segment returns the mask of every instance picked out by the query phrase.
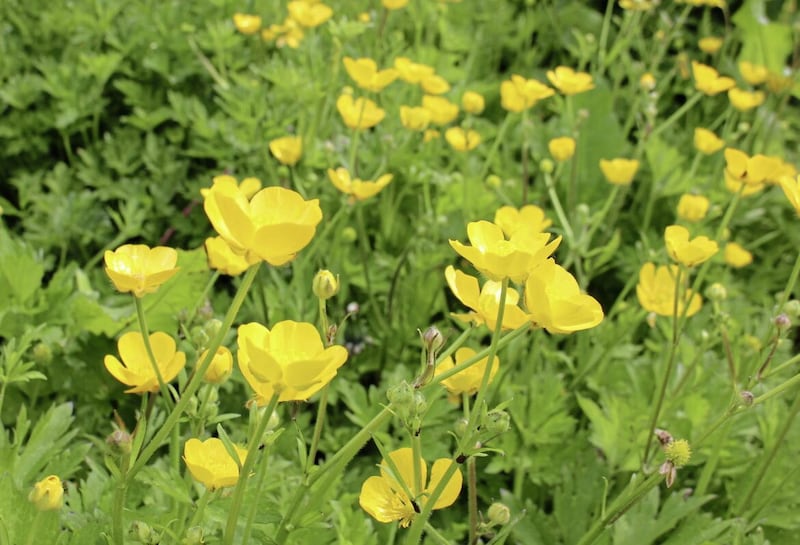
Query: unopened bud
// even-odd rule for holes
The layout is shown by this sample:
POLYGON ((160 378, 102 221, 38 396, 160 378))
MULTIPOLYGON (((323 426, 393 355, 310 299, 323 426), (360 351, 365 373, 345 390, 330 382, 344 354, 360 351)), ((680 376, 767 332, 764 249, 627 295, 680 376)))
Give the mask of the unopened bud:
POLYGON ((347 226, 349 227, 344 227, 341 231, 341 238, 346 242, 354 242, 358 238, 357 232, 354 227, 347 226))
POLYGON ((502 180, 499 176, 492 174, 487 177, 485 181, 486 185, 487 185, 491 188, 496 189, 500 188, 502 185, 502 180))
POLYGON ((360 305, 356 302, 351 302, 347 304, 346 308, 346 312, 349 314, 357 314, 360 310, 360 305))
POLYGON ((134 521, 131 525, 131 532, 138 542, 143 544, 150 545, 158 543, 158 537, 157 535, 148 524, 142 521, 134 521))
POLYGON ((131 449, 132 437, 127 431, 117 429, 110 434, 106 439, 106 444, 110 446, 115 453, 125 454, 130 453, 131 449))
MULTIPOLYGON (((203 380, 212 384, 221 384, 226 381, 232 372, 233 364, 233 357, 229 349, 224 346, 220 346, 214 355, 210 364, 207 368, 203 376, 203 380)), ((199 361, 204 361, 208 354, 208 349, 201 354, 199 361)))
POLYGON ((791 321, 786 314, 780 313, 774 320, 774 322, 779 331, 785 331, 791 327, 791 321))
POLYGON ((41 342, 36 344, 33 348, 33 358, 34 362, 40 365, 47 365, 52 361, 53 355, 51 348, 46 344, 41 342))
POLYGON ((387 397, 391 404, 400 409, 404 409, 409 411, 413 408, 415 401, 414 389, 408 382, 404 381, 402 383, 390 388, 387 392, 387 397))
POLYGON ((492 411, 487 414, 487 419, 484 424, 486 431, 492 435, 496 435, 504 433, 510 428, 510 417, 508 413, 504 411, 492 411))
POLYGON ((800 316, 800 302, 796 299, 792 299, 785 304, 783 308, 783 312, 791 318, 797 320, 800 316))
POLYGON ((331 299, 339 290, 339 284, 338 279, 330 270, 320 270, 315 276, 312 283, 312 290, 315 296, 323 300, 331 299))
POLYGON ((57 510, 61 508, 63 501, 63 486, 59 477, 55 475, 51 475, 36 483, 28 496, 28 500, 33 503, 39 511, 57 510))
POLYGON ((444 343, 444 339, 442 334, 439 329, 434 326, 431 326, 422 333, 422 340, 426 349, 429 353, 438 351, 444 343))
POLYGON ((212 339, 217 336, 221 329, 223 324, 219 319, 210 319, 204 324, 203 328, 208 338, 212 339))
POLYGON ((491 523, 495 525, 505 525, 510 521, 511 515, 509 507, 502 503, 496 502, 490 505, 487 512, 488 518, 491 523))
POLYGON ((454 428, 455 432, 458 437, 462 437, 466 433, 467 429, 468 421, 466 418, 461 418, 456 421, 454 428))
POLYGON ((198 526, 194 526, 189 528, 186 532, 186 536, 182 542, 182 545, 202 545, 205 543, 204 538, 204 533, 202 527, 198 526))
POLYGON ((539 166, 540 171, 548 174, 553 172, 555 167, 555 163, 550 158, 545 158, 540 161, 539 166))
POLYGON ((706 295, 710 300, 719 302, 724 301, 727 297, 727 291, 724 285, 720 283, 716 282, 709 286, 709 287, 706 291, 706 295))
POLYGON ((673 437, 668 431, 661 429, 655 428, 654 433, 658 439, 662 447, 667 445, 673 442, 673 437))

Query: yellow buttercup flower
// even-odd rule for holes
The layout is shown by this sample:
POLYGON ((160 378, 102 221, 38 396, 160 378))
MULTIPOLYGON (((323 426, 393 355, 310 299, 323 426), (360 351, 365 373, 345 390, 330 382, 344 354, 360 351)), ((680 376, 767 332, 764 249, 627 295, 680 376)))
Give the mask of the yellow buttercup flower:
POLYGON ((735 86, 735 82, 732 78, 720 76, 718 72, 714 68, 692 60, 692 71, 695 82, 695 87, 704 94, 711 96, 728 90, 735 86))
POLYGON ((274 139, 269 142, 269 148, 274 157, 283 165, 294 166, 301 158, 303 150, 303 145, 301 137, 295 136, 286 136, 274 139))
POLYGON ((436 74, 432 74, 423 77, 420 82, 420 86, 425 93, 432 95, 440 95, 448 92, 451 88, 450 84, 442 77, 436 74))
POLYGON ((553 89, 535 79, 527 79, 518 75, 512 75, 510 80, 503 81, 500 88, 501 98, 501 106, 505 109, 512 112, 520 112, 532 107, 540 100, 550 97, 556 92, 553 89))
POLYGON ((409 0, 381 0, 382 5, 388 10, 396 10, 404 8, 408 4, 409 0))
POLYGON ((600 159, 600 167, 606 180, 613 185, 630 185, 639 167, 639 161, 621 158, 616 158, 611 160, 600 159))
MULTIPOLYGON (((469 367, 441 381, 451 395, 459 396, 463 393, 470 395, 476 394, 481 385, 482 381, 488 361, 488 357, 485 357, 469 367)), ((435 374, 436 376, 452 369, 456 366, 474 357, 477 352, 471 348, 463 347, 457 350, 454 356, 449 357, 440 362, 436 367, 435 374)), ((493 361, 488 384, 490 385, 499 368, 500 364, 499 358, 495 356, 493 361)))
POLYGON ((393 178, 393 174, 385 174, 381 176, 375 181, 364 181, 358 178, 352 179, 348 170, 342 167, 335 169, 330 169, 327 171, 329 179, 337 189, 346 194, 351 196, 354 200, 364 200, 373 196, 378 193, 391 182, 393 178))
POLYGON ((798 215, 800 215, 800 176, 795 177, 785 176, 780 178, 779 183, 784 193, 789 201, 795 209, 798 215))
POLYGON ((538 327, 544 328, 550 333, 565 334, 596 327, 605 317, 599 302, 589 295, 582 293, 576 280, 567 270, 556 264, 553 259, 549 259, 532 270, 525 283, 525 301, 531 321, 538 327))
MULTIPOLYGON (((363 483, 359 497, 359 504, 368 514, 378 521, 385 523, 399 521, 400 526, 404 528, 409 526, 417 514, 423 509, 431 494, 438 486, 454 461, 444 458, 438 459, 433 463, 429 482, 427 465, 422 458, 415 464, 413 452, 411 448, 402 448, 389 453, 391 465, 384 460, 380 466, 380 476, 371 476, 363 483), (420 469, 420 478, 422 489, 419 489, 415 473, 415 465, 420 469), (393 471, 392 466, 397 469, 398 475, 393 471)), ((461 490, 463 479, 460 469, 456 469, 453 475, 446 484, 442 493, 433 506, 433 510, 441 509, 452 505, 456 500, 461 490)))
MULTIPOLYGON (((232 373, 233 363, 233 357, 229 349, 225 346, 221 346, 216 350, 211 363, 207 369, 203 377, 204 381, 211 384, 220 384, 226 381, 232 373)), ((199 361, 203 362, 208 354, 208 350, 204 350, 200 356, 199 361)))
POLYGON ((234 26, 240 33, 248 35, 255 34, 260 29, 262 21, 261 16, 239 13, 234 13, 233 18, 234 26))
POLYGON ((767 67, 755 64, 748 61, 740 61, 738 64, 739 71, 745 81, 751 85, 759 85, 767 81, 769 71, 767 67))
POLYGON ((469 222, 467 229, 468 237, 472 245, 467 246, 458 241, 449 240, 451 247, 460 255, 472 263, 475 268, 491 280, 498 281, 508 278, 521 284, 535 265, 550 257, 560 243, 561 236, 550 242, 550 234, 537 232, 531 229, 519 229, 506 238, 500 226, 487 221, 469 222))
POLYGON ((694 147, 700 152, 706 155, 710 155, 717 152, 724 147, 724 141, 711 131, 707 129, 698 127, 694 129, 694 147))
POLYGON ((64 492, 63 485, 59 477, 55 475, 50 475, 36 483, 28 496, 28 500, 33 503, 37 510, 42 511, 57 510, 61 508, 63 504, 63 496, 64 492))
POLYGON ((232 188, 228 185, 214 185, 204 200, 205 212, 214 228, 236 254, 241 255, 251 264, 263 260, 274 266, 283 265, 295 259, 297 253, 310 243, 322 218, 322 213, 317 199, 306 201, 296 192, 280 187, 268 187, 257 192, 250 201, 236 188, 232 188))
POLYGON ((761 105, 765 100, 765 94, 761 91, 751 92, 736 88, 732 88, 728 92, 729 99, 734 108, 742 112, 747 111, 761 105))
POLYGON ((404 81, 411 84, 418 84, 426 77, 435 74, 434 68, 428 65, 416 63, 405 57, 397 57, 394 62, 394 67, 398 72, 399 77, 404 81))
POLYGON ((723 38, 711 36, 712 37, 704 37, 698 41, 698 46, 700 50, 708 54, 713 54, 719 51, 723 44, 723 38))
MULTIPOLYGON (((676 265, 656 267, 653 263, 648 262, 643 265, 639 274, 639 282, 636 287, 637 297, 644 310, 663 316, 674 316, 676 284, 680 268, 676 265)), ((686 279, 684 275, 681 279, 680 287, 683 292, 682 296, 678 299, 677 307, 678 315, 689 317, 697 313, 702 308, 702 299, 699 294, 695 293, 688 289, 684 290, 686 279)))
POLYGON ((485 99, 481 94, 471 91, 466 91, 462 96, 461 104, 465 112, 476 115, 482 113, 485 107, 485 99))
POLYGON ((702 195, 684 194, 680 197, 677 209, 677 215, 680 219, 691 222, 698 222, 705 218, 710 205, 709 199, 702 195))
POLYGON ((290 16, 288 16, 281 25, 270 25, 269 28, 262 30, 261 36, 264 41, 275 41, 276 46, 280 48, 287 46, 294 49, 298 47, 304 37, 304 33, 302 25, 290 16))
POLYGON ((290 1, 287 6, 289 17, 300 25, 307 28, 314 28, 328 21, 333 16, 333 10, 325 4, 315 1, 298 1, 290 1))
POLYGON ((576 140, 567 136, 551 139, 548 143, 548 149, 551 155, 556 161, 563 162, 567 161, 574 156, 576 145, 576 140))
POLYGON ((370 58, 364 58, 354 59, 346 55, 343 59, 343 63, 348 74, 356 83, 360 88, 374 92, 379 92, 394 81, 399 76, 399 72, 393 68, 382 70, 378 70, 376 62, 370 58))
POLYGON ((423 142, 429 142, 438 139, 441 135, 440 131, 433 129, 428 129, 424 131, 423 138, 423 142))
POLYGON ((752 263, 753 259, 752 253, 747 250, 736 242, 728 242, 725 247, 724 252, 724 259, 727 264, 735 268, 742 268, 752 263))
POLYGON ((535 232, 542 232, 552 225, 552 221, 546 217, 545 212, 539 207, 535 205, 526 205, 519 209, 509 206, 504 206, 500 208, 495 212, 494 223, 500 227, 505 235, 509 237, 519 230, 527 230, 535 232))
POLYGON ((242 180, 240 185, 235 177, 227 175, 219 175, 212 178, 212 188, 200 188, 201 196, 205 199, 211 190, 215 188, 225 188, 228 190, 237 190, 243 194, 245 198, 249 199, 262 188, 262 183, 260 179, 255 177, 248 177, 242 180))
POLYGON ((705 236, 699 236, 690 240, 689 230, 682 226, 676 225, 670 225, 665 230, 664 238, 668 254, 674 260, 688 267, 693 267, 704 262, 709 259, 718 252, 719 248, 717 242, 712 240, 705 236))
POLYGON ((385 111, 379 107, 371 100, 362 97, 357 99, 348 94, 343 94, 337 100, 337 108, 345 124, 348 128, 361 130, 373 127, 385 118, 385 111))
MULTIPOLYGON (((148 355, 143 336, 140 332, 129 332, 122 335, 118 341, 118 351, 122 361, 112 355, 105 355, 104 364, 109 373, 120 382, 131 387, 124 393, 158 392, 159 388, 158 378, 148 355)), ((169 335, 163 332, 155 332, 149 335, 149 341, 155 361, 162 379, 165 384, 173 380, 185 365, 186 361, 185 354, 177 350, 175 340, 169 335)))
POLYGON ((467 151, 472 150, 480 144, 481 140, 480 134, 476 131, 471 129, 464 129, 460 127, 451 127, 445 131, 445 138, 452 148, 457 151, 467 151))
POLYGON ((235 254, 223 237, 208 237, 205 242, 205 247, 208 258, 209 267, 222 273, 231 276, 237 276, 247 270, 251 264, 241 255, 235 254))
POLYGON ((426 109, 430 112, 430 121, 437 125, 445 125, 450 123, 458 117, 459 109, 457 104, 453 103, 446 98, 438 96, 428 95, 424 95, 422 101, 422 107, 426 109))
POLYGON ((428 109, 421 107, 412 107, 404 105, 400 107, 400 117, 402 125, 407 129, 417 131, 424 131, 428 126, 431 120, 431 113, 428 109))
POLYGON ((639 84, 642 89, 646 91, 651 91, 655 89, 657 83, 652 73, 647 72, 641 75, 639 80, 639 84))
POLYGON ((757 154, 751 157, 740 150, 733 148, 726 148, 724 153, 726 161, 725 173, 734 180, 748 185, 761 186, 769 180, 775 180, 779 178, 779 174, 783 166, 782 161, 778 158, 757 154))
POLYGON ((118 291, 125 293, 130 292, 140 298, 149 293, 153 293, 180 269, 176 267, 177 259, 177 252, 172 248, 159 246, 152 248, 142 244, 136 245, 128 244, 120 247, 113 251, 108 250, 104 253, 105 271, 118 291))
MULTIPOLYGON (((496 329, 498 313, 500 306, 501 283, 489 280, 485 282, 483 287, 479 288, 478 279, 457 270, 452 266, 448 266, 445 271, 445 277, 452 292, 471 312, 464 314, 452 313, 453 317, 464 323, 485 324, 492 331, 496 329)), ((520 297, 518 292, 512 288, 508 288, 507 291, 502 325, 502 329, 515 329, 524 325, 529 321, 528 316, 518 305, 520 297)))
POLYGON ((240 467, 245 461, 248 455, 247 450, 234 444, 233 446, 239 461, 234 460, 222 441, 217 438, 210 438, 203 441, 193 438, 185 442, 183 459, 193 478, 201 483, 210 490, 235 486, 239 479, 240 467))
POLYGON ((246 380, 254 391, 257 404, 261 406, 266 405, 276 393, 281 401, 305 401, 330 382, 348 357, 347 350, 341 346, 324 347, 318 331, 313 324, 288 320, 277 323, 271 330, 258 323, 242 324, 238 329, 238 361, 239 367, 246 380))
POLYGON ((554 70, 547 71, 547 78, 559 91, 565 95, 573 95, 585 92, 593 89, 594 85, 591 74, 583 72, 576 72, 571 67, 559 66, 554 70))

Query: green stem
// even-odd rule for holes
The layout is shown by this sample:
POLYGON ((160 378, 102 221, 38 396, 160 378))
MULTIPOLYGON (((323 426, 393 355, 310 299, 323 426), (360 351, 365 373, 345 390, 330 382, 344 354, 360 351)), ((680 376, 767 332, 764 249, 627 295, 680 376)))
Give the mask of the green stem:
POLYGON ((115 486, 112 507, 112 540, 115 545, 124 545, 125 540, 124 517, 124 510, 128 480, 133 476, 128 470, 129 459, 127 454, 123 454, 120 465, 120 472, 119 479, 115 486))
POLYGON ((213 490, 206 488, 197 504, 195 511, 189 523, 189 528, 196 526, 201 522, 204 511, 209 502, 213 499, 216 499, 219 495, 222 489, 213 490))
POLYGON ((435 488, 427 499, 420 513, 416 515, 408 533, 405 543, 407 545, 419 545, 423 531, 426 527, 434 506, 457 470, 459 465, 454 458, 435 488))
POLYGON ((491 148, 487 155, 480 173, 479 180, 482 181, 485 179, 490 167, 491 163, 498 151, 511 120, 512 114, 508 112, 502 123, 491 148))
POLYGON ((473 545, 477 544, 478 538, 478 517, 477 494, 477 477, 475 457, 472 456, 467 459, 467 476, 469 524, 469 539, 468 544, 473 545))
POLYGON ((241 468, 239 477, 234 490, 233 497, 229 512, 223 541, 224 545, 231 545, 233 544, 240 511, 251 470, 259 453, 259 448, 261 445, 262 438, 274 409, 277 405, 280 394, 276 392, 272 397, 265 410, 262 414, 255 431, 248 444, 248 453, 245 462, 241 468))
POLYGON ((613 0, 608 0, 607 3, 602 25, 598 49, 598 68, 595 75, 598 76, 604 72, 605 68, 606 50, 610 26, 614 5, 616 2, 613 0))
MULTIPOLYGON (((411 430, 411 438, 413 470, 413 476, 414 478, 412 494, 409 498, 417 498, 425 489, 425 483, 423 483, 422 474, 422 458, 421 439, 418 430, 411 430)), ((401 477, 399 473, 396 476, 401 477)))
POLYGON ((140 331, 149 362, 156 377, 162 397, 170 410, 173 408, 173 403, 172 398, 163 379, 159 366, 154 354, 150 341, 150 335, 145 316, 143 305, 140 298, 133 295, 140 331))
POLYGON ((687 112, 692 109, 699 100, 705 95, 700 92, 695 92, 684 104, 662 123, 653 129, 648 138, 654 138, 670 127, 687 112))
POLYGON ((330 382, 322 388, 318 406, 317 415, 310 448, 306 462, 305 473, 307 475, 309 474, 314 463, 318 449, 322 431, 325 420, 328 396, 330 382))
MULTIPOLYGON (((262 490, 264 486, 264 482, 267 472, 267 468, 269 464, 269 458, 270 444, 266 444, 263 450, 262 458, 256 473, 256 490, 262 490)), ((259 502, 253 501, 248 507, 244 531, 241 543, 245 544, 250 543, 250 537, 254 520, 258 510, 259 502)))
POLYGON ((452 545, 452 543, 448 540, 437 530, 431 525, 428 522, 425 526, 426 535, 430 536, 435 543, 439 545, 452 545))

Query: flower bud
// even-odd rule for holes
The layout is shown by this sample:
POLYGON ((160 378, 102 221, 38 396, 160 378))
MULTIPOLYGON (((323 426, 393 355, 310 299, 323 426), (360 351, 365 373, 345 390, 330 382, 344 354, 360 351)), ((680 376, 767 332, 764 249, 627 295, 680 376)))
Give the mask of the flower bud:
POLYGON ((490 188, 497 189, 502 186, 502 179, 498 176, 494 174, 487 176, 485 182, 490 188))
POLYGON ((157 544, 159 540, 157 535, 148 524, 142 521, 134 521, 131 525, 131 532, 138 542, 148 545, 153 545, 157 544))
POLYGON ((360 310, 360 305, 356 302, 351 302, 347 304, 346 308, 346 312, 349 314, 357 314, 360 310))
POLYGON ((745 390, 745 391, 740 392, 740 394, 739 394, 743 404, 748 407, 752 405, 754 400, 754 394, 750 391, 745 390))
POLYGON ((53 355, 51 348, 46 344, 41 342, 36 344, 33 348, 33 359, 36 364, 43 365, 47 365, 52 361, 53 355))
POLYGON ((553 172, 555 167, 553 160, 546 158, 540 161, 539 166, 540 171, 544 173, 548 173, 548 174, 553 172))
POLYGON ((106 444, 109 445, 114 452, 120 454, 125 454, 130 453, 131 449, 132 437, 126 430, 116 429, 106 439, 106 444))
POLYGON ((487 512, 488 520, 494 525, 505 525, 510 521, 511 513, 509 507, 502 503, 496 502, 490 505, 487 512))
MULTIPOLYGON (((204 381, 211 384, 221 384, 226 381, 232 372, 233 364, 233 357, 229 349, 224 346, 220 346, 217 350, 203 377, 204 381)), ((208 350, 205 350, 200 357, 200 362, 204 361, 208 354, 208 350)))
POLYGON ((63 486, 61 481, 57 475, 51 475, 35 484, 33 490, 29 493, 28 500, 33 503, 39 511, 57 510, 61 508, 63 501, 63 486))
POLYGON ((438 351, 444 345, 444 339, 442 334, 439 329, 434 326, 431 326, 422 333, 422 340, 426 350, 430 353, 438 351))
POLYGON ((468 420, 465 418, 461 418, 456 421, 454 428, 455 432, 458 437, 462 437, 467 431, 468 420))
POLYGON ((796 299, 792 299, 785 304, 783 308, 783 312, 792 319, 797 320, 800 316, 800 301, 796 299))
POLYGON ((510 428, 510 415, 505 411, 492 411, 487 414, 487 419, 484 423, 485 430, 492 435, 496 435, 504 433, 510 428))
POLYGON ((327 300, 334 296, 339 290, 339 286, 338 277, 328 270, 320 270, 315 276, 312 283, 312 290, 316 297, 322 300, 327 300))
POLYGON ((186 532, 186 536, 182 542, 182 545, 202 545, 205 543, 204 539, 204 535, 203 528, 199 526, 189 527, 186 532))
POLYGON ((706 295, 710 300, 719 302, 724 301, 727 297, 727 291, 724 285, 720 283, 716 282, 709 286, 709 287, 706 291, 706 295))
POLYGON ((222 327, 222 322, 218 319, 210 319, 204 324, 203 329, 209 339, 212 339, 217 336, 220 331, 222 327))
POLYGON ((400 384, 390 388, 387 392, 387 397, 390 403, 400 410, 406 410, 410 411, 413 407, 415 403, 414 389, 408 382, 404 381, 400 384))
POLYGON ((775 326, 781 331, 785 331, 789 329, 792 324, 790 318, 785 314, 781 312, 774 320, 775 326))
POLYGON ((357 231, 352 227, 347 226, 341 230, 341 238, 346 242, 354 242, 357 238, 357 231))
POLYGON ((191 329, 190 334, 190 339, 193 344, 198 347, 205 347, 210 342, 210 338, 203 327, 199 326, 196 326, 191 329))

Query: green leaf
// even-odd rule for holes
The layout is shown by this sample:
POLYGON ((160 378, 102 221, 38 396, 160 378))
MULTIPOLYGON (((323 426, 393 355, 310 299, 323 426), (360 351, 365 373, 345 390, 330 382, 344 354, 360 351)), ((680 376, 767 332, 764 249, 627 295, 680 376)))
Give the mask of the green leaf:
POLYGON ((69 429, 74 419, 72 403, 64 403, 60 405, 51 407, 35 425, 27 443, 22 449, 14 467, 14 480, 21 487, 26 483, 32 482, 37 475, 44 467, 52 456, 62 451, 78 433, 77 429, 69 431, 69 429))
POLYGON ((739 58, 758 64, 764 65, 774 72, 783 74, 783 70, 792 51, 792 28, 787 24, 769 21, 765 8, 765 0, 747 0, 741 8, 733 15, 732 19, 741 32, 742 40, 742 47, 739 58))

